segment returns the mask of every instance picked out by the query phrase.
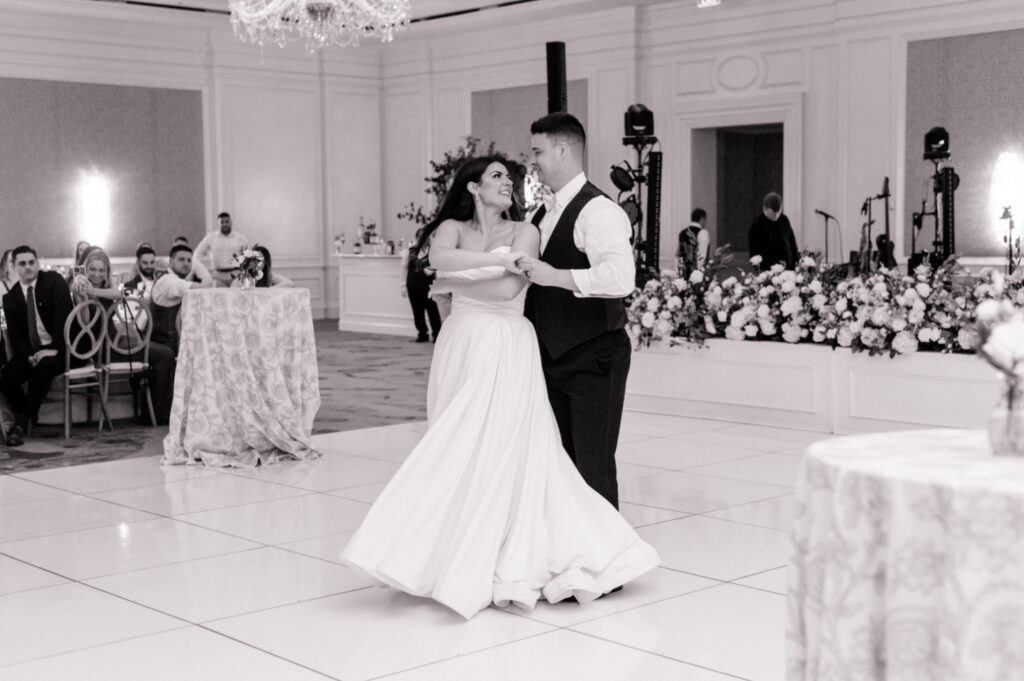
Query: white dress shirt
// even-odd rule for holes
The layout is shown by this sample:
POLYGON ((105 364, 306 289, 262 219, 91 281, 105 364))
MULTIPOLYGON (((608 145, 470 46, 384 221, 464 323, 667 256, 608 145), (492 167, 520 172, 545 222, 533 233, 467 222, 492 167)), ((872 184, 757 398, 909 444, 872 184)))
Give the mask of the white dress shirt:
POLYGON ((248 239, 240 233, 233 231, 226 236, 219 231, 215 231, 206 235, 197 246, 194 252, 194 259, 208 264, 212 270, 224 270, 233 268, 233 256, 248 247, 248 239))
MULTIPOLYGON (((576 247, 586 255, 591 265, 589 269, 569 270, 579 290, 577 297, 619 298, 629 295, 635 288, 635 266, 632 247, 629 241, 632 234, 632 228, 627 215, 616 203, 603 195, 591 200, 583 207, 574 225, 573 236, 576 247)), ((546 212, 540 224, 540 247, 543 252, 563 210, 583 187, 587 181, 584 173, 580 173, 555 194, 555 207, 546 212)))
POLYGON ((181 278, 173 272, 170 272, 158 278, 153 286, 151 294, 151 300, 154 304, 166 307, 172 307, 181 303, 185 293, 196 283, 181 278))

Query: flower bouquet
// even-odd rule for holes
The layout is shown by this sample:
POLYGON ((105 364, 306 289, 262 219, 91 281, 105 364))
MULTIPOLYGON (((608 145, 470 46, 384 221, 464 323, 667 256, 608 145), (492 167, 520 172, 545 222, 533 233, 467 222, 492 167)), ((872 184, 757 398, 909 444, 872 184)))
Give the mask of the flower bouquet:
POLYGON ((1021 379, 1024 374, 1024 314, 1007 300, 986 300, 977 307, 975 328, 978 339, 978 354, 999 371, 1004 381, 1001 399, 989 420, 989 437, 993 453, 997 455, 1024 456, 1024 383, 1021 379))
POLYGON ((254 287, 256 282, 263 278, 264 257, 261 252, 254 247, 245 249, 233 255, 233 266, 236 271, 236 280, 241 288, 245 289, 254 287))

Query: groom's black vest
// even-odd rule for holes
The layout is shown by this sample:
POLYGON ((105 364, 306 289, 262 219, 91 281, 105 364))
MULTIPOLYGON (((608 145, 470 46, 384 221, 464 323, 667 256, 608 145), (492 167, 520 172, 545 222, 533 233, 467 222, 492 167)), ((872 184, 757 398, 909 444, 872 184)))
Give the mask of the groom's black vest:
MULTIPOLYGON (((550 357, 556 359, 575 347, 611 331, 624 328, 627 318, 623 298, 579 298, 571 291, 562 288, 531 285, 528 290, 525 308, 526 317, 533 322, 539 340, 550 357)), ((591 265, 587 256, 576 247, 573 236, 575 223, 584 206, 591 200, 605 194, 588 181, 563 210, 539 259, 558 269, 589 269, 591 265)), ((532 223, 539 227, 546 211, 542 206, 533 217, 532 223)))

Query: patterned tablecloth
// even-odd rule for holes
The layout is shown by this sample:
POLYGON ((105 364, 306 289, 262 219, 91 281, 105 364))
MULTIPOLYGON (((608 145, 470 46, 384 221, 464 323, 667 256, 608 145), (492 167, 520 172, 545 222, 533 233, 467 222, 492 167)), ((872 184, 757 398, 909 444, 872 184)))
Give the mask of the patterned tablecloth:
POLYGON ((933 430, 850 437, 815 443, 804 458, 796 493, 792 562, 789 580, 788 678, 806 680, 970 681, 1024 679, 1024 459, 992 457, 984 432, 933 430))
POLYGON ((316 352, 308 289, 296 288, 257 289, 249 290, 219 288, 189 290, 181 311, 181 337, 168 434, 164 441, 164 464, 201 463, 213 466, 252 467, 277 461, 280 457, 305 459, 320 455, 310 446, 313 421, 320 404, 316 352))

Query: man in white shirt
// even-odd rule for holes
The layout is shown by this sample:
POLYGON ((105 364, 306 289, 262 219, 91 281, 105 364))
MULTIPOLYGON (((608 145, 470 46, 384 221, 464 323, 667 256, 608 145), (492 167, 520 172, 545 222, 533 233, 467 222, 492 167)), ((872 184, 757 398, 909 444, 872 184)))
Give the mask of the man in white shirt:
POLYGON ((243 235, 233 230, 231 217, 229 213, 223 212, 218 215, 218 219, 220 228, 218 232, 213 232, 205 236, 195 249, 194 256, 196 261, 207 263, 211 275, 216 286, 230 286, 232 281, 232 274, 235 270, 233 262, 233 256, 247 248, 249 244, 248 239, 243 235))
POLYGON ((625 328, 626 312, 623 298, 634 291, 635 274, 629 218, 621 208, 587 180, 582 168, 587 134, 577 119, 566 113, 554 113, 535 121, 531 127, 533 152, 540 180, 554 192, 555 205, 542 207, 531 218, 540 231, 541 258, 521 257, 516 264, 533 283, 527 294, 526 311, 537 332, 549 396, 565 448, 588 484, 618 508, 615 454, 632 348, 625 328))
POLYGON ((169 259, 169 270, 167 274, 157 279, 153 286, 151 294, 151 303, 153 322, 151 342, 168 346, 176 357, 179 347, 179 337, 177 325, 178 316, 185 293, 192 287, 206 288, 213 285, 212 279, 208 279, 198 282, 188 280, 192 270, 193 251, 188 246, 179 244, 171 248, 169 259))

